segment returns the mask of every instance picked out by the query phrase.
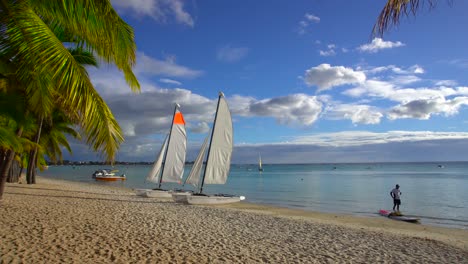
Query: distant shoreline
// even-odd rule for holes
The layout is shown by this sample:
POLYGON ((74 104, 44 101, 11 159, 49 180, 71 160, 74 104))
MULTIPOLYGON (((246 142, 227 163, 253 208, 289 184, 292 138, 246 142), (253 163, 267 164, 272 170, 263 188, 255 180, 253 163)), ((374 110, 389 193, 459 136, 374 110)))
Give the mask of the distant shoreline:
MULTIPOLYGON (((263 163, 263 165, 326 165, 344 165, 351 164, 349 165, 366 164, 366 165, 373 164, 445 164, 464 163, 468 163, 468 161, 400 161, 402 162, 394 161, 385 161, 381 162, 375 161, 370 162, 341 162, 319 163, 321 162, 313 163, 263 163)), ((105 166, 128 165, 152 165, 153 162, 140 161, 136 162, 117 161, 112 164, 107 162, 91 161, 82 162, 84 161, 64 161, 64 163, 55 163, 47 162, 47 166, 79 166, 100 165, 105 166)), ((257 163, 232 163, 233 166, 258 165, 257 163)), ((193 161, 184 163, 187 165, 193 164, 193 161)))

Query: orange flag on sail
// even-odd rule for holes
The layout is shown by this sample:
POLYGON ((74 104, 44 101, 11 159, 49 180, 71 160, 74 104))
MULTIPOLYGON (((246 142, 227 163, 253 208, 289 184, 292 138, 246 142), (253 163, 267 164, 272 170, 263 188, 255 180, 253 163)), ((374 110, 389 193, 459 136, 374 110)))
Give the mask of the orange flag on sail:
POLYGON ((185 122, 183 116, 181 112, 176 112, 176 114, 175 114, 173 123, 176 124, 186 125, 185 124, 185 122))

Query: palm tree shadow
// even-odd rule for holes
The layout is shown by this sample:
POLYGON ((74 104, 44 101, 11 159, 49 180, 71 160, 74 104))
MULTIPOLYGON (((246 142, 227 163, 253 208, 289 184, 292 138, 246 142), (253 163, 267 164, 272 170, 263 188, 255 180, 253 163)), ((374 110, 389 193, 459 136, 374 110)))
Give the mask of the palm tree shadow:
POLYGON ((136 200, 139 199, 135 196, 127 195, 128 196, 137 198, 135 199, 113 199, 109 198, 91 197, 82 197, 66 195, 43 194, 18 193, 12 192, 11 192, 4 192, 11 195, 26 196, 39 197, 60 198, 70 199, 85 200, 105 201, 120 202, 140 203, 144 204, 145 203, 167 203, 172 201, 166 201, 153 199, 146 201, 140 200, 136 200))
MULTIPOLYGON (((32 190, 37 190, 54 191, 67 192, 71 193, 86 194, 105 195, 110 196, 116 196, 116 195, 124 197, 128 196, 129 197, 133 197, 136 195, 128 194, 114 194, 110 193, 92 192, 82 191, 70 190, 66 190, 58 188, 37 188, 35 187, 31 188, 24 186, 12 186, 10 185, 6 188, 14 188, 32 190)), ((14 193, 17 194, 19 193, 14 193)))

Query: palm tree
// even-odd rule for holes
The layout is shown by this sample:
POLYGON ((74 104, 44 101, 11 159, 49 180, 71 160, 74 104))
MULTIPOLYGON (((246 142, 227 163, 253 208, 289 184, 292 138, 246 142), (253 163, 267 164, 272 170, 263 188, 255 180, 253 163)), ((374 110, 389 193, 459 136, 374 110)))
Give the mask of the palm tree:
MULTIPOLYGON (((416 15, 417 11, 427 4, 430 9, 434 7, 438 1, 436 0, 387 0, 386 4, 381 12, 373 29, 373 34, 382 36, 392 25, 398 25, 401 17, 403 16, 416 15)), ((451 0, 447 0, 447 2, 451 3, 451 0)))
MULTIPOLYGON (((104 62, 116 65, 123 73, 130 87, 135 91, 139 91, 139 85, 132 71, 135 60, 135 47, 133 29, 122 20, 112 7, 109 0, 100 1, 88 0, 64 0, 60 1, 40 0, 31 1, 25 0, 1 0, 0 5, 0 79, 0 91, 9 85, 11 89, 20 89, 26 96, 29 110, 41 119, 48 117, 57 103, 57 94, 60 95, 60 108, 67 114, 76 113, 77 121, 83 131, 87 144, 104 155, 106 159, 112 161, 123 138, 121 130, 107 105, 95 90, 84 67, 80 64, 60 40, 66 39, 74 46, 94 53, 104 62)), ((14 156, 14 150, 5 152, 5 148, 0 150, 8 156, 2 161, 2 170, 0 176, 0 201, 3 193, 6 174, 14 156)), ((23 127, 19 126, 16 132, 17 137, 21 136, 23 127)))
MULTIPOLYGON (((66 134, 76 139, 80 139, 80 134, 74 130, 72 121, 66 114, 58 109, 56 109, 53 113, 50 119, 44 121, 41 127, 42 132, 40 138, 29 153, 29 160, 26 177, 28 185, 36 183, 36 166, 43 167, 45 164, 45 156, 48 156, 51 161, 56 162, 62 160, 62 153, 61 146, 65 147, 71 154, 72 151, 67 139, 66 134)), ((38 133, 36 130, 35 137, 38 133)))

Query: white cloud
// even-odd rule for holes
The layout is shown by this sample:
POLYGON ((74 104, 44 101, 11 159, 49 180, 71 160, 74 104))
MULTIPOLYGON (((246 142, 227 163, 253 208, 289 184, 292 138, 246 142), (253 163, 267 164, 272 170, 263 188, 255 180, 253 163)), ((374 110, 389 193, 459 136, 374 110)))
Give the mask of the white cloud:
POLYGON ((194 21, 190 14, 184 10, 184 1, 180 0, 111 0, 114 7, 122 12, 127 12, 132 14, 138 17, 144 16, 148 16, 158 21, 162 22, 166 22, 171 16, 179 23, 192 27, 194 26, 194 21))
POLYGON ((435 85, 438 86, 455 86, 459 84, 456 81, 452 80, 439 80, 435 82, 435 85))
POLYGON ((207 122, 200 122, 194 125, 190 125, 188 126, 192 132, 197 133, 202 133, 204 134, 209 132, 210 128, 210 127, 207 122))
POLYGON ((221 61, 228 62, 230 63, 239 61, 247 55, 249 51, 249 49, 245 47, 238 47, 236 48, 229 45, 227 45, 217 50, 217 59, 221 61))
POLYGON ((334 44, 328 44, 326 50, 319 50, 319 55, 322 56, 332 56, 336 55, 336 45, 334 44))
POLYGON ((386 99, 404 104, 416 100, 429 100, 442 99, 448 96, 453 96, 461 93, 455 89, 449 88, 400 88, 393 83, 385 81, 373 80, 368 80, 354 88, 344 91, 342 94, 357 98, 365 96, 369 97, 373 97, 381 99, 386 99))
POLYGON ((160 80, 159 78, 159 82, 167 84, 176 85, 180 85, 178 86, 182 85, 182 83, 178 81, 170 79, 165 78, 161 78, 160 80))
POLYGON ((305 16, 304 16, 307 21, 309 21, 313 22, 318 23, 320 22, 320 18, 319 17, 312 14, 306 13, 305 16))
POLYGON ((319 17, 312 14, 307 13, 304 15, 304 19, 299 22, 299 25, 297 31, 301 35, 306 33, 307 31, 307 29, 311 23, 318 23, 320 22, 320 18, 319 17))
POLYGON ((379 124, 383 115, 377 108, 368 105, 348 104, 339 104, 337 105, 331 105, 327 107, 325 112, 324 117, 329 119, 336 120, 348 119, 352 121, 353 124, 379 124))
POLYGON ((306 71, 304 79, 306 84, 310 86, 315 85, 318 87, 318 91, 321 91, 329 89, 335 86, 350 84, 361 83, 366 80, 366 76, 363 72, 359 71, 355 71, 350 68, 346 68, 342 66, 333 66, 333 67, 328 64, 322 64, 315 67, 313 67, 306 71))
POLYGON ((267 99, 256 101, 252 101, 249 106, 248 115, 263 116, 267 116, 274 117, 280 124, 290 124, 297 123, 301 125, 311 125, 317 120, 322 108, 322 103, 318 101, 316 97, 303 94, 295 94, 286 96, 267 99))
POLYGON ((391 110, 388 114, 389 119, 411 118, 427 120, 434 114, 443 114, 447 116, 453 115, 459 112, 459 108, 463 105, 468 105, 468 97, 457 97, 451 100, 446 100, 442 98, 430 99, 423 99, 411 101, 407 103, 399 105, 391 109, 391 110))
POLYGON ((409 67, 405 69, 398 67, 394 65, 388 65, 386 66, 382 66, 365 69, 361 69, 367 74, 376 74, 388 71, 401 75, 422 74, 426 71, 419 65, 414 65, 409 67))
POLYGON ((399 142, 416 142, 421 141, 444 140, 468 139, 468 132, 445 132, 423 131, 391 131, 379 133, 378 132, 362 131, 341 131, 343 132, 329 133, 319 133, 311 135, 297 137, 284 144, 311 144, 319 146, 332 147, 336 147, 359 146, 371 144, 385 144, 399 142))
POLYGON ((358 50, 362 52, 373 53, 375 53, 383 49, 387 49, 399 47, 406 45, 399 41, 395 42, 387 41, 385 41, 380 38, 374 38, 370 44, 365 44, 358 47, 358 50))
POLYGON ((192 78, 200 76, 203 72, 199 70, 194 70, 184 66, 176 64, 174 57, 169 57, 164 60, 159 60, 148 56, 141 52, 137 52, 137 62, 134 71, 137 74, 152 75, 173 77, 188 78, 192 78))
POLYGON ((332 56, 336 55, 336 54, 335 50, 331 49, 327 50, 319 50, 319 55, 322 56, 332 56))

